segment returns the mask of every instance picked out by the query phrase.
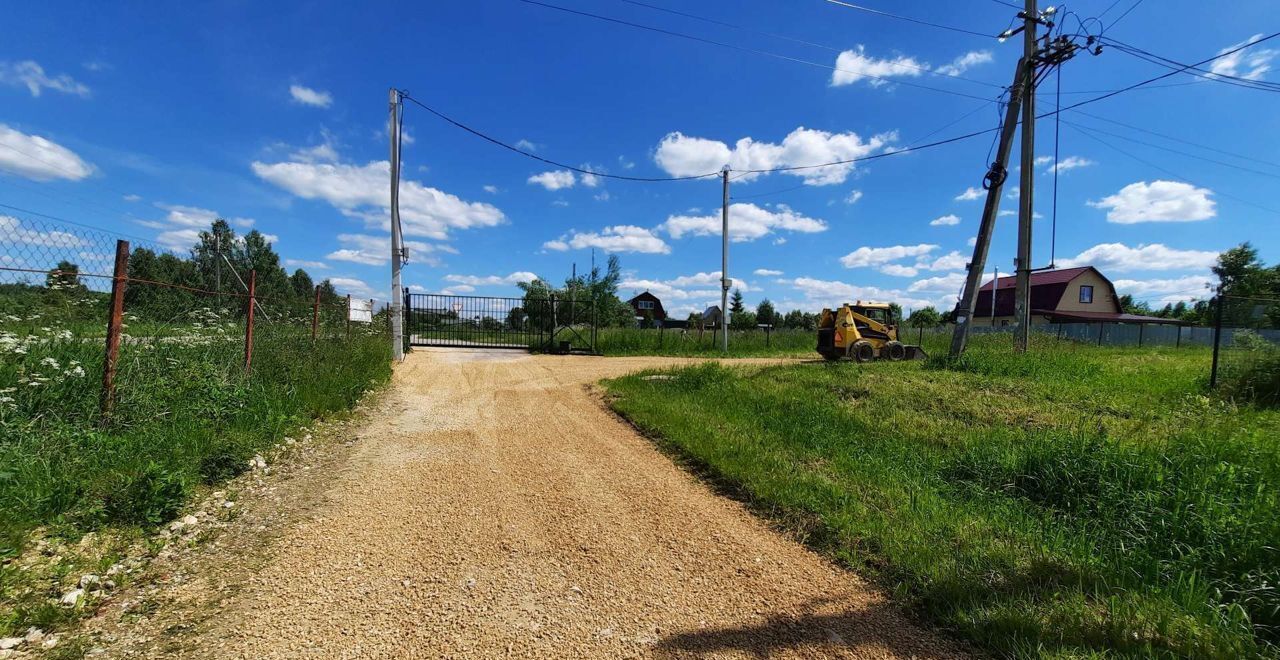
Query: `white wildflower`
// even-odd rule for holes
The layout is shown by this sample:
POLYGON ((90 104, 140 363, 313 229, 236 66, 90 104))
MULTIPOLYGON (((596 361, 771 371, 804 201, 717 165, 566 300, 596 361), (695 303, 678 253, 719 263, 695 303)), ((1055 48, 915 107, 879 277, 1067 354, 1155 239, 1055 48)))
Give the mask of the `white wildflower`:
POLYGON ((59 369, 62 367, 59 363, 55 358, 51 357, 44 357, 40 362, 41 365, 47 366, 53 369, 59 369))

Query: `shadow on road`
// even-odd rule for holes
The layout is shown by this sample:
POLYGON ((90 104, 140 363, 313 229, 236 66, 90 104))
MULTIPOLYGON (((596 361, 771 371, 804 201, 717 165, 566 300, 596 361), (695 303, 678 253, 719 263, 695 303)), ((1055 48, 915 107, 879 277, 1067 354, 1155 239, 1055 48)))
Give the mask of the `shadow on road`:
MULTIPOLYGON (((672 634, 658 643, 655 656, 662 658, 676 658, 739 653, 763 658, 781 655, 851 657, 888 653, 896 656, 926 659, 963 657, 951 644, 937 637, 923 636, 891 604, 880 604, 838 613, 782 614, 771 616, 756 624, 725 628, 713 628, 672 634)), ((822 600, 809 603, 805 609, 814 611, 826 605, 822 600)))

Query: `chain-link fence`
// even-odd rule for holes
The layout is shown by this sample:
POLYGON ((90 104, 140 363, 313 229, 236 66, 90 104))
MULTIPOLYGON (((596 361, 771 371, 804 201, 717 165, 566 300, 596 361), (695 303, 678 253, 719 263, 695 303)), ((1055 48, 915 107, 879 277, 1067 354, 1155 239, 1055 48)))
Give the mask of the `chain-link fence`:
POLYGON ((1280 297, 1224 294, 1215 300, 1215 336, 1213 360, 1210 383, 1226 395, 1238 400, 1270 405, 1280 404, 1280 297))
POLYGON ((248 243, 244 237, 221 241, 202 232, 189 252, 40 218, 0 215, 0 357, 0 416, 32 417, 56 408, 66 416, 129 423, 129 402, 140 395, 152 402, 174 378, 224 377, 233 368, 245 373, 265 363, 273 369, 289 369, 276 361, 307 359, 318 352, 298 351, 300 345, 341 343, 373 334, 390 339, 385 302, 340 295, 326 282, 314 283, 305 272, 285 273, 272 250, 248 243))

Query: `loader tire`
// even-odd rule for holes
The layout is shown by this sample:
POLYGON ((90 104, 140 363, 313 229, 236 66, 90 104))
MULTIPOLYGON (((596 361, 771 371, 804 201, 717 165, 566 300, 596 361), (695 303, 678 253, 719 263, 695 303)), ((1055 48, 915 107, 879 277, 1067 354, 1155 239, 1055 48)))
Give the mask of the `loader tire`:
POLYGON ((849 356, 858 362, 869 362, 873 360, 875 356, 874 348, 871 343, 865 340, 857 340, 849 348, 849 356))
POLYGON ((907 351, 905 347, 901 342, 895 341, 889 341, 882 350, 882 354, 887 356, 890 361, 899 361, 905 359, 907 351))

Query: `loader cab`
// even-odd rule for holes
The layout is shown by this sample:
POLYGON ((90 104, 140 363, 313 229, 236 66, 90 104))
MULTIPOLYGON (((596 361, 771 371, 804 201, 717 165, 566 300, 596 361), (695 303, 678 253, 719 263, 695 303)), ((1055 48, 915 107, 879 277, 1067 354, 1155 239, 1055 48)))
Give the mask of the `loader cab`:
POLYGON ((891 308, 887 307, 875 306, 858 304, 850 306, 853 311, 872 320, 885 325, 895 325, 891 308))

